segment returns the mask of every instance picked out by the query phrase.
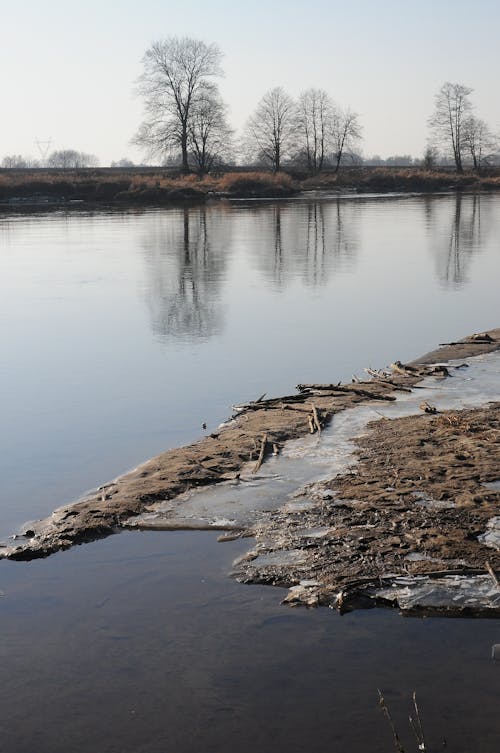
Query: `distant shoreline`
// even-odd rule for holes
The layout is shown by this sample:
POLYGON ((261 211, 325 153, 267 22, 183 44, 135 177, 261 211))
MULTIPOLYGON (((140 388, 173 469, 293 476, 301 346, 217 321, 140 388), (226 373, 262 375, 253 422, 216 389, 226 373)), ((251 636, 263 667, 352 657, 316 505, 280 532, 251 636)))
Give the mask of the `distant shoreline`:
POLYGON ((170 169, 152 168, 111 168, 53 170, 33 169, 0 169, 0 209, 91 206, 165 206, 204 203, 209 199, 240 198, 284 198, 298 195, 304 192, 355 193, 410 193, 495 191, 500 189, 500 169, 492 169, 481 174, 470 172, 458 173, 448 170, 426 170, 415 168, 362 167, 345 169, 337 173, 326 170, 314 176, 283 172, 275 174, 261 171, 253 172, 243 169, 214 176, 178 175, 170 169))

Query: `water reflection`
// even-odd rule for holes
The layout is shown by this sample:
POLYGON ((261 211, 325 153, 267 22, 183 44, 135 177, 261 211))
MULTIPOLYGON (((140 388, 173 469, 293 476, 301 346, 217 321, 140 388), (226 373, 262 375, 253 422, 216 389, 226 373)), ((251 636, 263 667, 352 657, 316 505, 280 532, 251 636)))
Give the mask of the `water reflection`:
POLYGON ((223 328, 223 316, 220 289, 225 276, 228 249, 232 225, 219 213, 209 211, 204 206, 156 215, 155 221, 148 226, 148 233, 143 243, 146 253, 148 283, 147 289, 152 328, 154 333, 163 338, 172 337, 182 339, 206 339, 221 332, 223 328))
POLYGON ((286 204, 267 203, 245 207, 243 215, 229 206, 185 208, 180 211, 158 214, 148 229, 143 245, 146 251, 148 304, 153 332, 163 338, 204 339, 222 332, 224 326, 221 287, 225 278, 233 230, 252 220, 251 235, 246 232, 246 241, 251 243, 250 253, 261 275, 280 289, 298 277, 306 286, 325 285, 335 272, 352 270, 356 258, 360 223, 353 221, 354 208, 350 203, 332 202, 305 202, 286 204))
MULTIPOLYGON (((459 288, 468 282, 473 257, 484 249, 493 226, 495 203, 486 196, 457 194, 443 197, 428 196, 415 198, 402 203, 397 217, 392 204, 379 203, 374 215, 374 201, 339 199, 305 201, 222 204, 162 212, 151 217, 143 245, 146 250, 148 286, 148 304, 153 332, 162 338, 205 339, 221 333, 225 327, 222 286, 228 274, 228 263, 244 247, 249 261, 258 278, 280 291, 298 281, 308 288, 326 287, 337 275, 355 272, 363 235, 374 239, 372 221, 382 218, 389 231, 397 222, 405 228, 410 253, 420 255, 425 249, 417 240, 423 219, 428 245, 435 262, 435 278, 443 288, 459 288)), ((371 247, 383 265, 383 252, 379 245, 372 242, 371 247)))
POLYGON ((355 222, 353 216, 357 209, 352 203, 339 201, 331 202, 309 202, 301 204, 276 204, 258 208, 253 212, 257 217, 258 236, 254 251, 259 271, 278 288, 282 288, 295 279, 300 279, 305 285, 313 287, 326 284, 335 273, 354 270, 358 246, 359 221, 355 222))
POLYGON ((427 196, 424 204, 427 226, 431 234, 431 249, 435 259, 436 275, 440 284, 450 288, 458 288, 468 281, 472 258, 483 250, 491 228, 491 214, 492 204, 487 201, 481 203, 481 195, 464 196, 458 194, 450 200, 446 209, 440 206, 438 214, 436 202, 427 196))

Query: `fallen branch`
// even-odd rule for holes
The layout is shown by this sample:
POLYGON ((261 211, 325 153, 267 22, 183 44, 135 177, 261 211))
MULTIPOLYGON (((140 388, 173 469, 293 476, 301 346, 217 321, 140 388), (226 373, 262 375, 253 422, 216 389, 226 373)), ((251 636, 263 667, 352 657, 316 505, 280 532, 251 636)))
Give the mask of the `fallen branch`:
POLYGON ((481 345, 486 344, 492 344, 498 342, 488 334, 485 333, 472 336, 471 337, 461 341, 456 341, 443 343, 439 343, 439 346, 451 346, 462 345, 477 344, 481 345))
POLYGON ((260 399, 257 401, 235 405, 231 406, 233 411, 239 414, 246 411, 266 409, 269 408, 282 407, 282 404, 287 403, 304 403, 310 395, 303 393, 302 394, 285 396, 277 398, 271 398, 266 400, 260 399))
POLYGON ((364 398, 377 400, 392 401, 396 400, 395 396, 383 395, 356 387, 337 384, 298 384, 297 388, 302 394, 324 392, 347 394, 351 393, 360 396, 364 398))
POLYGON ((395 390, 411 393, 412 389, 408 387, 401 385, 394 381, 388 378, 385 374, 381 374, 374 370, 369 368, 365 368, 364 371, 373 377, 376 383, 385 385, 389 386, 395 390))

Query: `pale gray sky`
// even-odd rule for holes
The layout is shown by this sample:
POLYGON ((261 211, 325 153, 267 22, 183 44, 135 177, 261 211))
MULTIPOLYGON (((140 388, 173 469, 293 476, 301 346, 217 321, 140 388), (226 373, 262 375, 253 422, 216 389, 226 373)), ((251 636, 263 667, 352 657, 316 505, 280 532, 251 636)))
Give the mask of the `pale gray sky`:
POLYGON ((221 90, 230 108, 230 120, 235 129, 242 126, 266 90, 281 84, 294 96, 311 85, 326 89, 336 101, 359 112, 364 131, 363 151, 367 155, 405 153, 421 156, 427 137, 426 121, 433 108, 433 96, 446 79, 472 87, 477 111, 497 133, 500 129, 500 103, 498 95, 500 0, 417 0, 352 0, 348 3, 337 0, 253 0, 243 3, 232 0, 114 0, 87 0, 83 3, 72 0, 19 0, 2 7, 0 58, 2 77, 2 117, 0 123, 0 156, 13 153, 37 155, 35 140, 52 138, 52 148, 72 148, 97 154, 102 164, 127 156, 137 161, 141 154, 128 144, 141 120, 141 101, 134 96, 134 83, 141 71, 141 58, 152 41, 169 36, 190 36, 217 43, 225 55, 221 90))

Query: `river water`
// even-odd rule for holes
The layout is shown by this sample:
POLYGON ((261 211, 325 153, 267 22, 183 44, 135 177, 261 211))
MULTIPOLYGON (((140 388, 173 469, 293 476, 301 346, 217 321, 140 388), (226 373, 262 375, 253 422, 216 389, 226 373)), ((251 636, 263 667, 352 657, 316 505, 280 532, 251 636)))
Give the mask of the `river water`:
MULTIPOLYGON (((79 211, 0 216, 1 394, 2 398, 0 535, 6 535, 165 448, 197 439, 204 421, 210 430, 230 414, 232 403, 290 391, 297 382, 337 382, 370 367, 415 357, 444 341, 499 325, 500 196, 330 197, 277 202, 231 202, 186 209, 110 212, 79 211)), ((248 547, 248 541, 218 544, 213 533, 133 532, 119 535, 32 563, 0 562, 1 663, 2 671, 0 729, 3 749, 13 753, 102 753, 190 753, 196 751, 345 751, 379 753, 392 749, 391 732, 377 707, 377 687, 382 689, 408 750, 416 749, 408 730, 411 693, 416 689, 430 746, 458 751, 498 751, 500 664, 491 660, 491 645, 500 642, 500 620, 405 619, 383 609, 340 616, 329 610, 302 611, 281 607, 279 589, 240 585, 227 577, 233 559, 248 547)))

